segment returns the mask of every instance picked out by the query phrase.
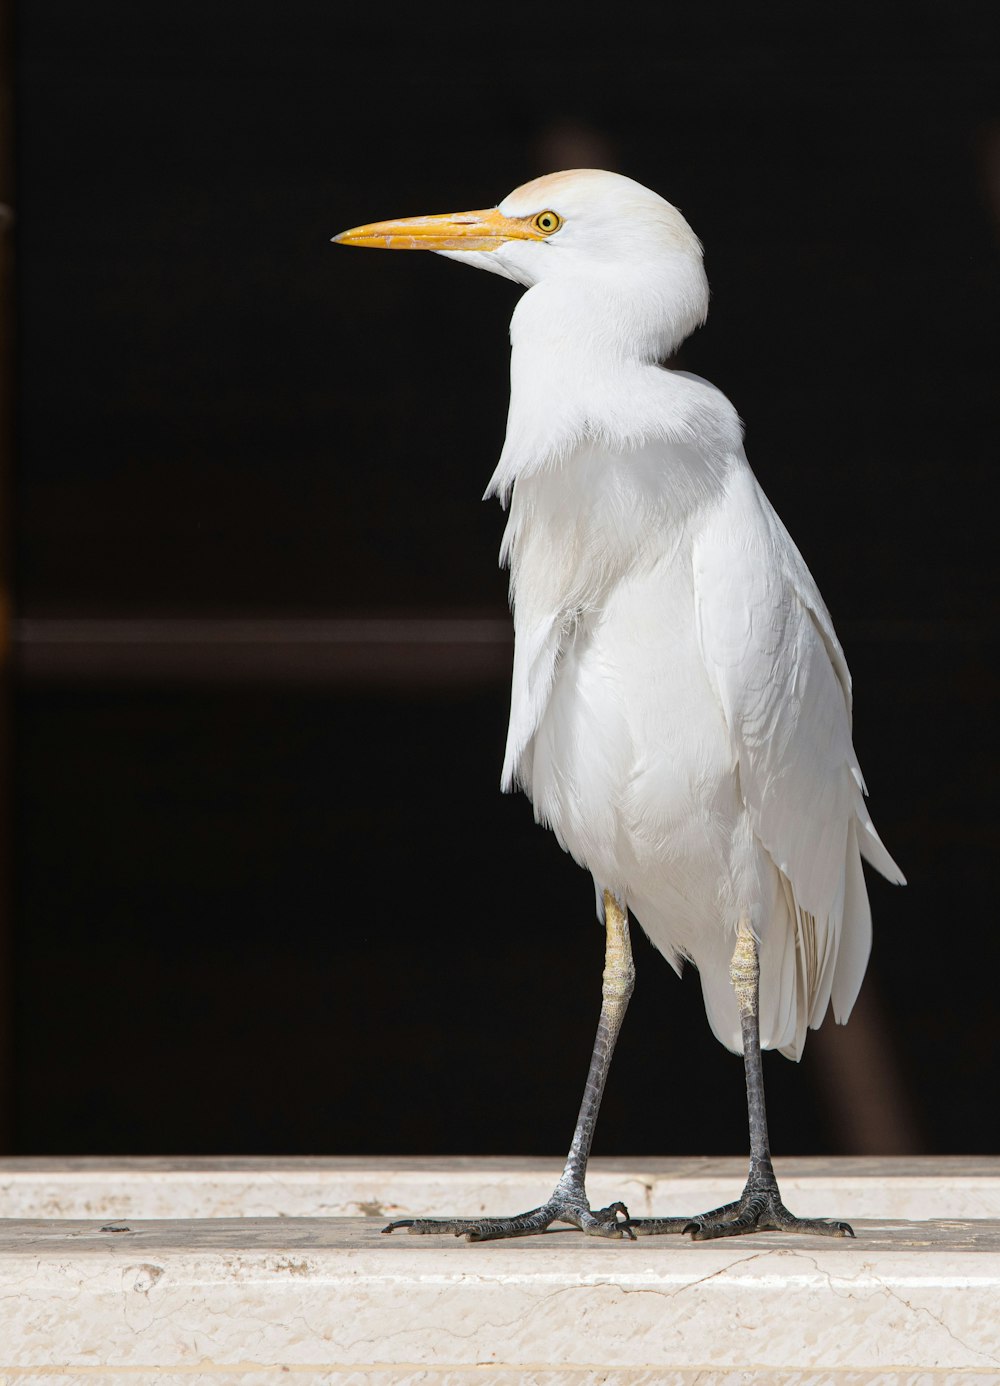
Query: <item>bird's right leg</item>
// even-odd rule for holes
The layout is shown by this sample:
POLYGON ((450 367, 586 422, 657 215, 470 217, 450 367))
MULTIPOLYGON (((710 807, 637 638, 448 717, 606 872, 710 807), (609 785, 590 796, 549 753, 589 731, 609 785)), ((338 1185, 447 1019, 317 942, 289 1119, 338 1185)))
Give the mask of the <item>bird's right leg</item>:
POLYGON ((382 1230, 388 1233, 402 1227, 415 1234, 452 1233, 474 1242, 543 1233, 555 1222, 565 1222, 595 1236, 635 1238, 628 1226, 628 1211, 621 1202, 599 1210, 591 1210, 585 1190, 585 1177, 596 1122, 615 1046, 635 980, 627 914, 611 891, 605 890, 606 953, 600 1017, 584 1094, 569 1154, 564 1169, 550 1198, 544 1204, 525 1213, 507 1218, 411 1219, 394 1221, 382 1230))
POLYGON ((730 966, 730 976, 739 1007, 743 1045, 750 1137, 750 1172, 740 1199, 693 1218, 637 1219, 630 1225, 640 1236, 679 1231, 689 1233, 694 1240, 706 1240, 767 1231, 854 1238, 854 1232, 848 1223, 826 1219, 800 1219, 789 1212, 782 1202, 771 1159, 764 1094, 759 1021, 759 953, 755 938, 746 920, 739 921, 736 943, 730 966))

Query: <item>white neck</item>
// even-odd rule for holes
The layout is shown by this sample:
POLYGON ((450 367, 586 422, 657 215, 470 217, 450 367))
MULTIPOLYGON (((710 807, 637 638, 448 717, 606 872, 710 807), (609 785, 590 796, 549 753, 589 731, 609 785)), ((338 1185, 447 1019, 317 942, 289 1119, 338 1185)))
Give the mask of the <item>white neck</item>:
POLYGON ((639 444, 663 428, 662 373, 657 367, 704 318, 707 308, 707 284, 700 260, 680 255, 667 259, 660 274, 638 273, 625 266, 609 266, 606 276, 548 278, 528 289, 517 305, 511 323, 511 397, 505 446, 486 495, 497 494, 505 503, 515 479, 559 460, 585 439, 601 438, 620 451, 639 444))

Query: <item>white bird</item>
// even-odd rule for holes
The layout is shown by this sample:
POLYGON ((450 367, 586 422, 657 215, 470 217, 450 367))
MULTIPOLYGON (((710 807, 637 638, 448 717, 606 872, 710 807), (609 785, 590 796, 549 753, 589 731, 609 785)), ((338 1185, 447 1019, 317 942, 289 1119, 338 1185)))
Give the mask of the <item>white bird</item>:
POLYGON ((500 557, 509 564, 516 641, 503 789, 522 787, 563 847, 592 874, 608 938, 602 1012, 587 1086, 566 1168, 546 1204, 511 1218, 423 1220, 393 1223, 416 1232, 453 1232, 478 1240, 542 1231, 558 1220, 606 1237, 686 1230, 699 1239, 765 1230, 854 1235, 847 1223, 794 1218, 781 1203, 767 1138, 760 1047, 774 1047, 795 1059, 831 1004, 837 1022, 848 1020, 870 952, 871 919, 861 858, 895 883, 904 879, 872 825, 851 733, 851 678, 829 614, 806 564, 749 468, 737 411, 711 383, 662 364, 707 316, 709 292, 699 240, 678 210, 652 191, 614 172, 580 170, 541 177, 515 190, 494 209, 367 224, 334 237, 341 244, 434 251, 526 285, 511 320, 511 393, 506 441, 487 491, 510 508, 500 557), (698 967, 710 1026, 724 1045, 745 1056, 752 1160, 746 1187, 737 1202, 693 1218, 630 1219, 623 1204, 593 1211, 585 1193, 586 1164, 610 1058, 632 987, 629 912, 679 973, 686 959, 698 967))

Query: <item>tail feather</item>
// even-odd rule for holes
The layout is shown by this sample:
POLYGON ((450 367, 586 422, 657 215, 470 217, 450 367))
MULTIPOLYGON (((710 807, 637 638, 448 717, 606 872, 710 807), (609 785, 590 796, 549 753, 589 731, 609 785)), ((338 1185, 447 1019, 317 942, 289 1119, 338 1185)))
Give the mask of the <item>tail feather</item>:
POLYGON ((859 793, 855 807, 857 823, 856 841, 862 857, 880 873, 893 884, 907 884, 904 875, 885 847, 868 813, 864 802, 859 793))
POLYGON ((832 996, 834 1016, 838 1023, 846 1023, 861 987, 871 951, 872 929, 871 913, 859 850, 856 826, 853 822, 849 831, 845 886, 844 925, 833 983, 832 996))

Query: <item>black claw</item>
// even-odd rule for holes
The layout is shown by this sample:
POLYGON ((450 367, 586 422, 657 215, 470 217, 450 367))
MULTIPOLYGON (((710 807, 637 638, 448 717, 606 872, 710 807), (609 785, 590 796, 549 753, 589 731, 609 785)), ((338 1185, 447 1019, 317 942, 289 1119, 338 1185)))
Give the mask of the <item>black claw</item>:
POLYGON ((630 1225, 630 1216, 627 1206, 622 1202, 618 1201, 602 1209, 592 1211, 592 1215, 600 1226, 608 1229, 609 1234, 616 1231, 622 1239, 637 1240, 636 1235, 630 1225))
POLYGON ((593 1210, 593 1216, 600 1221, 617 1221, 619 1215, 621 1215, 627 1223, 630 1217, 628 1209, 624 1203, 619 1201, 598 1210, 593 1210))

